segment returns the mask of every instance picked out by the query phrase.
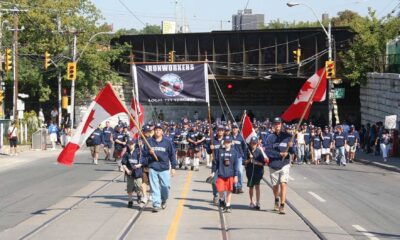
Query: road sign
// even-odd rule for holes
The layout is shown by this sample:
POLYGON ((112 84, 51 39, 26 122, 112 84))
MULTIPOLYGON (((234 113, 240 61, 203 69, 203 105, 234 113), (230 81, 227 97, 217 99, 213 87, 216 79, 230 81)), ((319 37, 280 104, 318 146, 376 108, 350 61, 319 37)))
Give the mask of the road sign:
POLYGON ((334 98, 337 99, 344 99, 345 97, 345 88, 335 88, 334 91, 334 98))

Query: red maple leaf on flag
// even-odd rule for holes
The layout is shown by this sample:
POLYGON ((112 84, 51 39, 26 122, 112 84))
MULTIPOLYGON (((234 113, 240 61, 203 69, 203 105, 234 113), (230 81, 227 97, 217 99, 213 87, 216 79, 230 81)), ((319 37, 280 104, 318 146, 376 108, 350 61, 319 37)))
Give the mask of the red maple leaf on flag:
POLYGON ((95 111, 96 110, 92 109, 85 124, 81 133, 84 134, 85 134, 89 126, 93 128, 90 124, 94 119, 94 115, 95 111))

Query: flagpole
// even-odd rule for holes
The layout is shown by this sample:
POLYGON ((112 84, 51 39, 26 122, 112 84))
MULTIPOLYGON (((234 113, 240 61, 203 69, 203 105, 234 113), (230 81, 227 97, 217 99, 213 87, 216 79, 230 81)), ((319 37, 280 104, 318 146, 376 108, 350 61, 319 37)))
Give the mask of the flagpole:
MULTIPOLYGON (((307 104, 295 129, 297 131, 298 131, 305 116, 307 112, 309 107, 311 106, 311 102, 312 102, 318 88, 326 72, 326 68, 325 67, 321 75, 322 76, 320 76, 316 86, 313 90, 313 91, 309 99, 308 100, 307 104)), ((292 134, 292 136, 289 142, 289 143, 293 143, 293 142, 295 135, 296 134, 292 134)), ((288 152, 290 147, 288 145, 284 153, 286 153, 288 152)))
MULTIPOLYGON (((143 133, 141 128, 139 128, 140 125, 138 123, 133 117, 130 113, 125 105, 126 104, 122 104, 123 108, 124 107, 125 112, 129 115, 131 121, 132 120, 136 126, 138 126, 139 133, 142 138, 149 149, 152 149, 146 138, 143 133)), ((158 158, 155 153, 154 153, 153 157, 158 161, 159 161, 158 158)), ((118 97, 118 95, 115 91, 113 87, 112 89, 117 97, 118 97)), ((122 101, 120 102, 122 103, 122 101)))

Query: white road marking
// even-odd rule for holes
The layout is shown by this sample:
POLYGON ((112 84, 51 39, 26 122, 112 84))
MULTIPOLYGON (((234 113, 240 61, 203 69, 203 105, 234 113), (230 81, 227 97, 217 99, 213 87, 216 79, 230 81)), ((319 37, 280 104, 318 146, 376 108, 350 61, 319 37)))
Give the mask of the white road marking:
POLYGON ((369 232, 361 226, 359 225, 352 225, 354 228, 365 236, 369 238, 367 239, 374 240, 379 240, 379 238, 378 238, 373 234, 369 232))
POLYGON ((318 201, 322 202, 326 202, 326 200, 321 197, 317 194, 313 192, 309 191, 308 193, 318 200, 318 201))

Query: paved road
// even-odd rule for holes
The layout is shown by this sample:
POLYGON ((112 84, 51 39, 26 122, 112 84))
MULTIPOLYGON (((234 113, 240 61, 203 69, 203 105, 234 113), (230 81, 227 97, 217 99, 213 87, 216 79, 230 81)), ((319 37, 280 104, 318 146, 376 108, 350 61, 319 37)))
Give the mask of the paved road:
MULTIPOLYGON (((262 212, 248 209, 248 194, 234 195, 232 206, 234 211, 229 214, 223 214, 223 224, 217 207, 211 205, 211 188, 204 181, 210 170, 202 167, 200 172, 178 171, 177 176, 173 178, 170 198, 167 209, 156 214, 151 213, 148 207, 142 212, 137 208, 127 210, 126 203, 125 184, 121 174, 115 171, 115 164, 102 162, 97 166, 91 165, 88 152, 82 151, 78 156, 74 167, 69 168, 54 164, 58 152, 30 152, 20 155, 17 162, 8 161, 6 165, 0 158, 0 239, 19 239, 28 236, 33 239, 221 239, 224 234, 224 223, 228 239, 318 239, 317 235, 296 212, 289 208, 285 217, 271 211, 273 199, 271 191, 266 184, 262 184, 262 212)), ((288 199, 307 220, 328 239, 400 239, 400 209, 397 205, 400 201, 400 174, 361 164, 351 164, 346 167, 331 166, 294 166, 291 171, 292 177, 288 199)))
POLYGON ((323 213, 333 220, 340 226, 357 239, 366 239, 366 234, 370 237, 374 236, 380 239, 400 239, 400 208, 398 205, 400 201, 400 174, 398 173, 385 170, 372 166, 355 163, 350 164, 346 167, 340 167, 335 165, 325 166, 293 166, 291 175, 294 180, 289 184, 291 188, 323 213))
POLYGON ((20 154, 19 156, 11 158, 3 156, 0 160, 2 169, 0 169, 0 232, 15 225, 36 214, 42 214, 46 208, 63 199, 94 180, 115 169, 115 164, 104 164, 103 161, 97 166, 90 165, 89 152, 83 151, 77 155, 75 166, 71 167, 60 166, 55 164, 58 151, 37 152, 29 151, 20 154))

